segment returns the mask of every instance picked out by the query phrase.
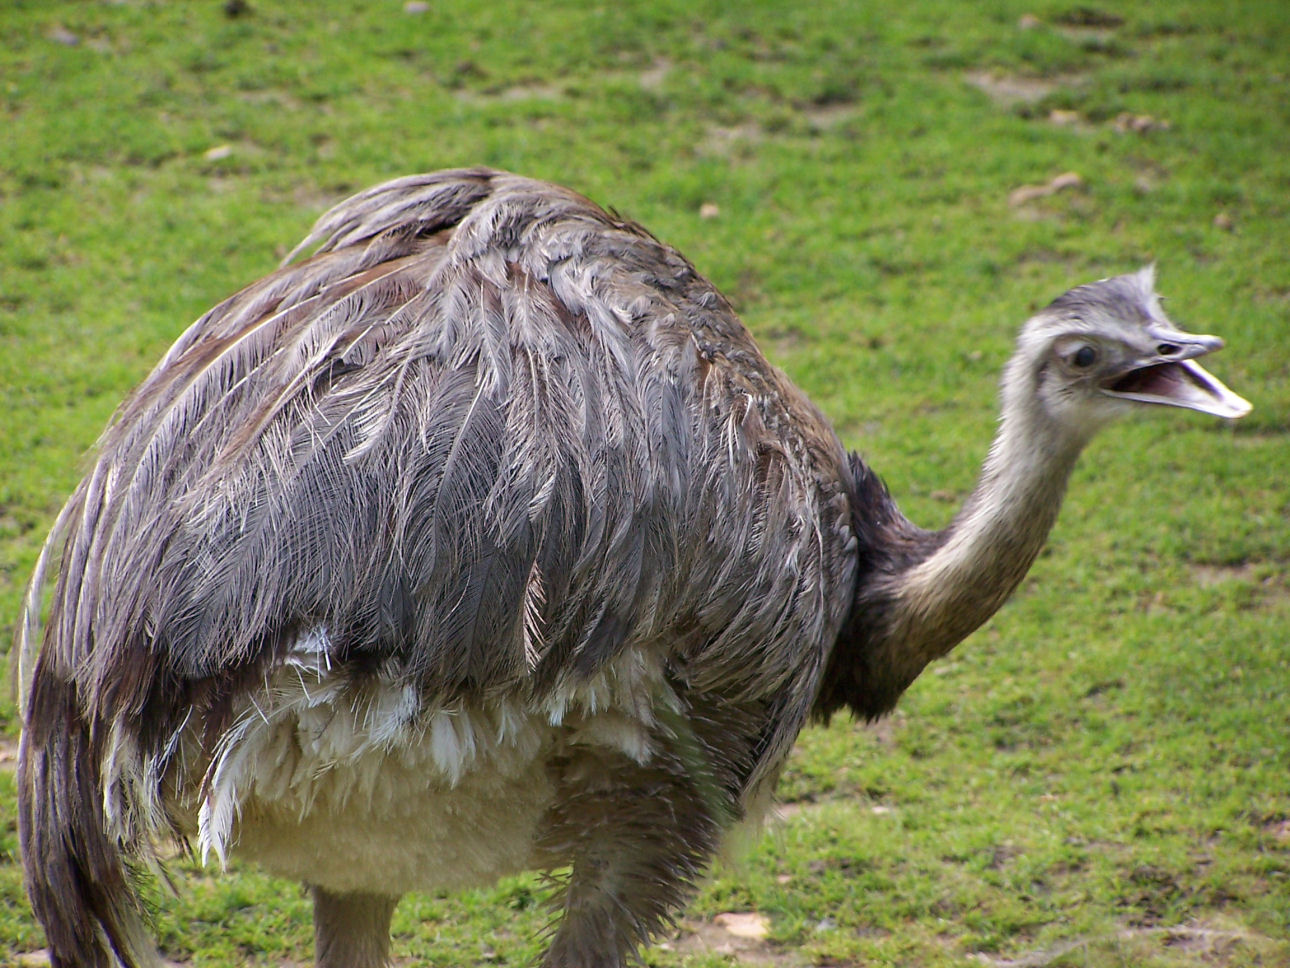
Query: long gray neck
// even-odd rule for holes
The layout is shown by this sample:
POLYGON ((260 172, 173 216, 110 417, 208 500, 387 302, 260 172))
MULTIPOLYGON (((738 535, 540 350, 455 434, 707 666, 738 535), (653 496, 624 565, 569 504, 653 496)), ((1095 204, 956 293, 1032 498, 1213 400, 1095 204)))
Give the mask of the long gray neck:
POLYGON ((994 614, 1022 580, 1045 543, 1059 511, 1070 474, 1085 441, 1070 439, 1036 412, 1032 396, 1024 403, 1006 401, 999 428, 975 489, 956 516, 935 553, 896 577, 890 632, 919 668, 945 653, 994 614))
MULTIPOLYGON (((838 665, 853 664, 850 672, 837 671, 855 682, 844 701, 860 714, 872 717, 887 711, 927 664, 945 654, 993 615, 1021 581, 1043 546, 1058 513, 1070 473, 1089 435, 1064 431, 1039 408, 1033 377, 1027 381, 1016 359, 1005 382, 1000 424, 975 489, 947 529, 927 540, 928 554, 868 583, 862 575, 851 626, 839 643, 838 665)), ((838 703, 827 700, 820 709, 826 715, 838 703)))

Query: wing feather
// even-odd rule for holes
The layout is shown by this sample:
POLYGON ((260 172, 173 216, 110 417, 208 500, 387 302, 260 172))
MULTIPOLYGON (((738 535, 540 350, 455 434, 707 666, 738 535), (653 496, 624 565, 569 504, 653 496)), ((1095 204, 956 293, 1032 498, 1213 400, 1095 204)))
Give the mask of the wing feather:
POLYGON ((676 252, 572 192, 498 172, 473 169, 404 178, 365 192, 327 212, 291 257, 319 248, 216 306, 185 332, 104 433, 96 466, 68 504, 51 541, 65 545, 45 639, 57 662, 84 686, 87 705, 105 718, 164 696, 217 702, 222 684, 281 660, 293 636, 324 627, 333 662, 394 663, 437 700, 507 689, 541 690, 602 668, 629 645, 663 648, 678 680, 743 698, 802 689, 800 649, 821 651, 840 618, 849 565, 832 545, 845 540, 846 507, 829 504, 849 470, 828 425, 761 356, 728 305, 676 252))

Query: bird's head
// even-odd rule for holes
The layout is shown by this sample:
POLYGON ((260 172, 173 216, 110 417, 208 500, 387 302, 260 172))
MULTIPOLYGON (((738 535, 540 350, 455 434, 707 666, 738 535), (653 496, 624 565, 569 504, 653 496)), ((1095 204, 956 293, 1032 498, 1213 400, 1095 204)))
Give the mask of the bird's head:
POLYGON ((1069 290, 1032 318, 1023 328, 1004 385, 1005 394, 1022 392, 1038 402, 1047 416, 1077 434, 1090 433, 1117 416, 1148 405, 1163 405, 1191 409, 1226 418, 1237 418, 1249 412, 1251 405, 1196 363, 1196 358, 1223 347, 1220 337, 1184 333, 1165 316, 1154 288, 1154 266, 1135 273, 1106 279, 1069 290))

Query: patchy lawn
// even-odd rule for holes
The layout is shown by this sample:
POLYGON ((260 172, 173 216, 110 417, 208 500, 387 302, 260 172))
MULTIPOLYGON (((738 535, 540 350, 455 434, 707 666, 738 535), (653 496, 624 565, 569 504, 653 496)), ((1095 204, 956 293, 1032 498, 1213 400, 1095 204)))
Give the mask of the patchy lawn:
MULTIPOLYGON (((1229 340, 1212 368, 1257 408, 1235 427, 1175 412, 1111 429, 1084 456, 1050 547, 1012 603, 914 687, 893 718, 873 729, 842 720, 805 733, 781 787, 785 815, 713 873, 672 936, 644 955, 649 965, 1139 966, 1229 968, 1290 963, 1290 717, 1286 704, 1290 542, 1287 217, 1290 204, 1288 7, 1195 1, 1093 6, 1080 2, 716 3, 281 3, 13 2, 0 10, 0 112, 0 625, 11 627, 41 540, 115 405, 189 322, 223 296, 271 269, 328 204, 365 185, 408 171, 483 162, 561 181, 637 219, 680 248, 731 297, 764 346, 882 473, 915 521, 942 526, 970 487, 992 432, 996 378, 1022 319, 1068 286, 1156 261, 1169 310, 1185 327, 1229 340)), ((181 858, 172 865, 179 896, 161 903, 157 931, 165 957, 182 966, 295 965, 310 960, 309 902, 299 887, 239 868, 226 876, 181 858)), ((526 876, 458 897, 407 897, 394 918, 400 965, 533 964, 547 918, 542 878, 526 876)), ((43 940, 23 896, 16 854, 12 744, 0 749, 0 963, 38 963, 43 940)), ((12 738, 17 716, 6 699, 0 723, 12 738)))

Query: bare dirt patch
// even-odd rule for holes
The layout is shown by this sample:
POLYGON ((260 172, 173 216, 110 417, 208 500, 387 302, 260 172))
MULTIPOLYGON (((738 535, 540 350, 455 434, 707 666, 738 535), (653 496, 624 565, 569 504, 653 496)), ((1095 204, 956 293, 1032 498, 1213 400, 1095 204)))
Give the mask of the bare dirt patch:
POLYGON ((855 102, 840 101, 821 105, 813 105, 802 112, 812 129, 816 131, 823 131, 833 128, 855 116, 858 106, 855 102))
POLYGON ((1054 195, 1060 192, 1082 188, 1085 180, 1076 172, 1066 172, 1056 176, 1045 184, 1019 186, 1010 193, 1008 201, 1011 207, 1016 208, 1031 202, 1054 195))
MULTIPOLYGON (((537 81, 515 84, 504 87, 472 87, 454 85, 457 99, 468 104, 507 103, 538 101, 560 101, 568 98, 579 82, 577 78, 573 77, 549 82, 537 81)), ((656 58, 648 67, 635 71, 609 70, 599 76, 604 80, 635 80, 644 91, 660 91, 674 65, 669 58, 656 58)), ((457 78, 468 78, 478 81, 487 78, 488 74, 471 61, 466 61, 456 67, 457 78)))
POLYGON ((638 79, 641 87, 646 90, 655 91, 661 89, 666 78, 673 66, 672 62, 666 58, 656 58, 650 67, 640 71, 638 79))
POLYGON ((237 99, 245 103, 284 109, 294 111, 317 110, 315 103, 311 102, 307 105, 303 100, 291 92, 278 88, 263 88, 236 92, 237 99))
POLYGON ((1078 76, 1067 76, 1046 78, 1032 77, 980 70, 971 72, 966 75, 968 83, 985 93, 992 101, 1002 106, 1009 107, 1019 104, 1029 104, 1038 102, 1061 87, 1073 85, 1079 80, 1078 76))
POLYGON ((773 968, 791 968, 801 963, 795 952, 783 949, 767 941, 765 936, 769 927, 761 915, 751 912, 730 912, 717 915, 711 922, 683 918, 676 936, 658 945, 660 949, 688 955, 714 954, 731 957, 743 964, 773 968))
POLYGON ((764 139, 765 133, 759 124, 750 121, 733 126, 712 125, 708 127, 702 140, 698 146, 700 153, 711 156, 727 157, 734 153, 737 147, 757 143, 764 139))
POLYGON ((1211 587, 1232 581, 1254 582, 1254 564, 1247 562, 1235 565, 1194 564, 1190 569, 1194 582, 1203 587, 1211 587))
POLYGON ((1087 49, 1096 49, 1111 50, 1117 36, 1114 28, 1090 27, 1056 26, 1056 31, 1071 41, 1087 49))
POLYGON ((1166 927, 1129 928, 1106 935, 1088 936, 1067 941, 1049 948, 1009 958, 976 953, 973 959, 992 968, 1042 968, 1064 961, 1068 956, 1080 953, 1091 964, 1111 963, 1102 959, 1110 952, 1115 952, 1114 964, 1132 964, 1150 950, 1167 949, 1186 952, 1189 957, 1214 968, 1247 963, 1246 958, 1253 953, 1257 957, 1270 953, 1276 946, 1269 937, 1241 930, 1224 930, 1201 925, 1178 925, 1166 927))
POLYGON ((0 770, 13 771, 17 768, 18 750, 18 739, 6 736, 0 736, 0 770))
MULTIPOLYGON (((782 824, 803 816, 809 816, 818 812, 830 804, 843 803, 854 803, 860 794, 846 794, 813 799, 790 801, 774 804, 766 818, 769 824, 782 824)), ((883 816, 892 814, 895 808, 881 803, 870 803, 867 811, 875 816, 883 816)))
POLYGON ((1244 562, 1236 564, 1195 563, 1188 568, 1192 582, 1199 587, 1211 588, 1234 584, 1246 585, 1253 589, 1253 602, 1255 606, 1280 604, 1290 597, 1290 579, 1282 568, 1269 569, 1266 563, 1244 562))
POLYGON ((535 82, 482 91, 463 87, 454 92, 457 99, 467 104, 474 105, 503 102, 512 103, 534 101, 557 101, 565 98, 565 89, 561 84, 535 82))
MULTIPOLYGON (((15 963, 18 968, 47 968, 52 962, 47 948, 34 951, 17 954, 15 963)), ((163 968, 186 968, 187 963, 164 960, 162 964, 163 968)))

